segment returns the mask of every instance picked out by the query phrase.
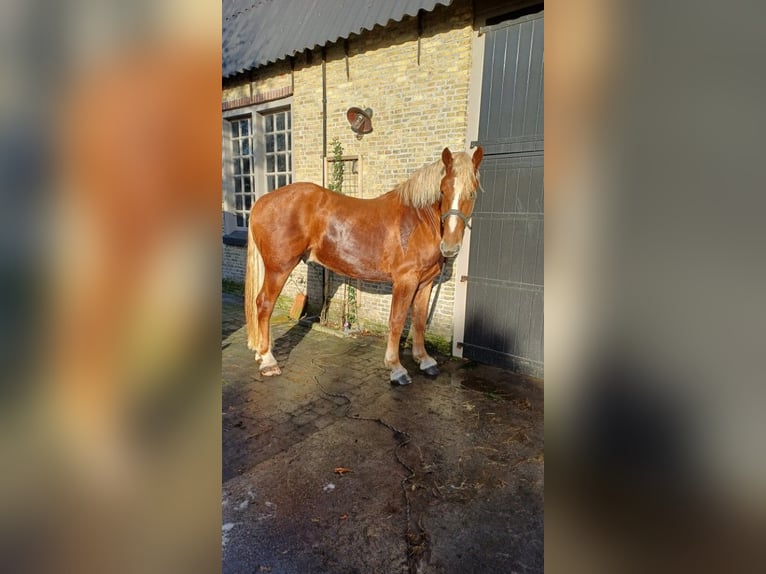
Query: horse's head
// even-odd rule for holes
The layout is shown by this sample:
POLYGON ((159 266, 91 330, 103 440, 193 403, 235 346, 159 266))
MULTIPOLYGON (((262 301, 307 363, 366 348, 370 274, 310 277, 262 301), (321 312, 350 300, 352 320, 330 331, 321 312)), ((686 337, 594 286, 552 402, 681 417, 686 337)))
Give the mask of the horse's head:
POLYGON ((478 169, 483 157, 483 149, 479 146, 475 151, 472 158, 464 152, 460 152, 453 155, 447 147, 442 151, 442 159, 445 169, 445 174, 441 182, 441 205, 442 239, 440 243, 441 254, 447 257, 454 257, 459 252, 466 227, 470 227, 469 222, 473 209, 479 182, 478 169))

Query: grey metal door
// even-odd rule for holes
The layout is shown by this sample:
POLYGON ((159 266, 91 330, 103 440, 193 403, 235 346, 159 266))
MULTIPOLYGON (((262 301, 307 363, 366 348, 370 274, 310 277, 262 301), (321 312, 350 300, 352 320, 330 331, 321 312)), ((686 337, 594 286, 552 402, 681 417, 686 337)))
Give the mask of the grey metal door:
POLYGON ((509 367, 522 373, 543 376, 543 41, 543 11, 483 28, 482 32, 486 34, 478 143, 484 147, 485 157, 481 169, 482 192, 478 195, 473 217, 468 268, 466 314, 462 355, 482 362, 509 367))

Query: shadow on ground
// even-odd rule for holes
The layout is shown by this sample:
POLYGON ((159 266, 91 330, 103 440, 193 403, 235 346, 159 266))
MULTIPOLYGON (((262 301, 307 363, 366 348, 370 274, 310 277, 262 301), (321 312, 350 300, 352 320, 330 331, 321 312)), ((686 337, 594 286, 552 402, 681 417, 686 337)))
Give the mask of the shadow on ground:
POLYGON ((467 573, 543 572, 543 383, 500 369, 439 356, 441 374, 434 379, 420 375, 406 349, 402 361, 414 376, 412 386, 391 388, 382 360, 386 342, 378 337, 343 338, 303 326, 280 315, 273 322, 275 353, 284 373, 279 377, 264 380, 246 346, 241 299, 227 296, 223 302, 223 573, 388 573, 402 572, 467 573))

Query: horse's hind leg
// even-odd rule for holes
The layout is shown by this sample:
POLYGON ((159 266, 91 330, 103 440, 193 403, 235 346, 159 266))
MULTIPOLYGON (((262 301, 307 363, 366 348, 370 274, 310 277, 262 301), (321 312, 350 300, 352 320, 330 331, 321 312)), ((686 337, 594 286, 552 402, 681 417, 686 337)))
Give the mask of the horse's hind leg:
POLYGON ((256 359, 261 359, 260 371, 263 376, 272 376, 282 374, 272 351, 272 345, 270 329, 270 321, 276 301, 288 276, 297 262, 297 259, 294 264, 285 270, 276 271, 266 268, 263 286, 257 298, 257 311, 259 335, 259 344, 256 350, 256 359))
POLYGON ((439 374, 436 360, 429 355, 426 351, 424 343, 424 335, 427 316, 428 304, 433 283, 429 280, 426 284, 419 287, 414 297, 412 311, 412 330, 413 336, 412 351, 414 360, 419 363, 421 371, 430 376, 435 376, 439 374))

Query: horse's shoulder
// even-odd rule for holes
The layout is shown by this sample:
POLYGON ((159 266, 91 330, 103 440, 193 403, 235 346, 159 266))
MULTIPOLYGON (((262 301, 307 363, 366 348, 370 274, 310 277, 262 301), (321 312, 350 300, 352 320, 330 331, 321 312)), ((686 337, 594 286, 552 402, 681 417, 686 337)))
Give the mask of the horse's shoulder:
POLYGON ((406 252, 413 232, 422 222, 421 214, 419 214, 414 208, 404 208, 400 210, 399 225, 399 235, 400 243, 403 252, 406 252))

